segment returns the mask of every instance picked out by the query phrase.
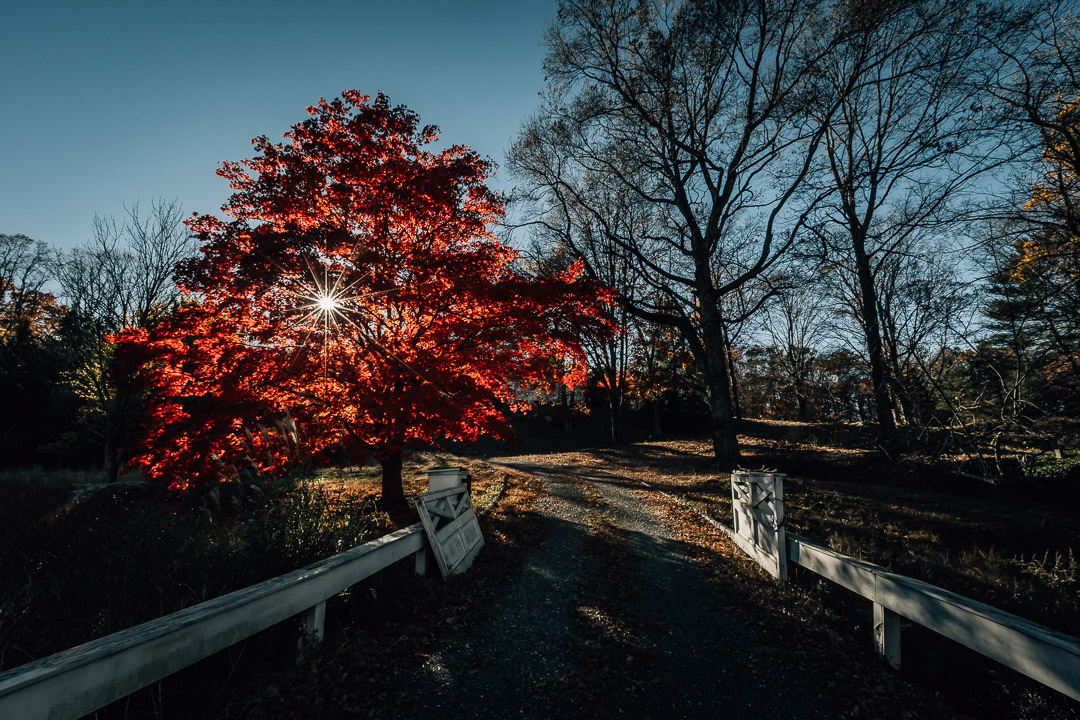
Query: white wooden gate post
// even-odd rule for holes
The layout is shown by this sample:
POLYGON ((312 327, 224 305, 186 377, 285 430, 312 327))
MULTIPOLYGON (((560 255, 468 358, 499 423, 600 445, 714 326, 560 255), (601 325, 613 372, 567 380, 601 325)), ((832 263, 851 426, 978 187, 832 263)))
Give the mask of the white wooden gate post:
POLYGON ((467 486, 460 481, 449 487, 417 496, 415 502, 434 556, 444 580, 467 570, 484 544, 482 535, 467 486))
POLYGON ((781 473, 752 472, 738 470, 731 473, 731 480, 735 539, 742 549, 753 557, 765 570, 782 582, 787 580, 787 546, 783 504, 783 481, 786 476, 781 473))
POLYGON ((428 478, 428 492, 433 492, 465 484, 468 476, 467 470, 460 467, 451 467, 447 468, 439 468, 426 471, 428 478))
MULTIPOLYGON (((448 468, 438 468, 426 471, 428 478, 428 493, 467 484, 468 474, 466 469, 459 467, 450 467, 448 468)), ((414 571, 417 576, 426 576, 433 557, 430 543, 426 543, 424 547, 415 554, 414 571)))

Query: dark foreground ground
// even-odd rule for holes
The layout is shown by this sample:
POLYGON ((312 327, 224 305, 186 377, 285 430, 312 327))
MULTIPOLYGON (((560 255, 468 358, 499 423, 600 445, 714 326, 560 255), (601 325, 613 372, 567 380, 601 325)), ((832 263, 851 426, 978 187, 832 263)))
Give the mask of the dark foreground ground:
POLYGON ((241 709, 260 717, 497 718, 633 717, 638 718, 930 718, 955 716, 934 694, 910 686, 856 644, 831 631, 805 627, 798 609, 784 617, 756 604, 761 587, 747 587, 739 576, 750 573, 766 592, 779 592, 736 552, 707 553, 687 540, 673 509, 657 504, 658 495, 634 483, 588 473, 517 464, 532 480, 510 486, 497 511, 481 518, 489 544, 469 572, 444 586, 426 579, 385 604, 404 608, 426 592, 427 601, 398 618, 384 616, 366 630, 351 628, 345 641, 296 673, 282 674, 256 702, 241 709))
MULTIPOLYGON (((470 571, 451 582, 413 576, 411 562, 397 565, 330 600, 325 647, 303 665, 295 665, 296 623, 285 622, 93 715, 96 720, 229 718, 478 717, 988 718, 994 720, 1080 719, 1080 705, 914 626, 903 628, 903 672, 892 671, 872 655, 870 603, 808 573, 794 572, 788 584, 775 583, 701 516, 730 522, 730 485, 711 461, 707 437, 687 436, 608 447, 601 436, 524 434, 516 448, 470 448, 471 457, 423 454, 411 463, 406 493, 423 492, 428 467, 466 465, 474 477, 473 496, 487 544, 470 571)), ((331 484, 299 484, 290 492, 236 506, 217 496, 167 500, 148 488, 69 496, 70 487, 10 479, 0 515, 4 543, 0 543, 0 665, 5 669, 283 572, 417 520, 414 512, 388 514, 368 507, 378 488, 377 468, 352 468, 331 484), (335 529, 305 535, 307 526, 335 529)), ((756 422, 742 436, 745 467, 784 471, 787 526, 802 536, 1080 636, 1080 574, 1073 548, 1080 548, 1080 506, 1047 486, 990 487, 885 458, 854 427, 756 422)))
POLYGON ((810 668, 800 667, 757 639, 754 632, 731 611, 732 600, 712 584, 662 522, 623 485, 558 474, 546 469, 539 471, 548 495, 535 505, 543 526, 541 540, 525 554, 522 572, 466 638, 446 638, 432 646, 422 664, 409 670, 387 707, 377 710, 375 717, 410 717, 543 718, 595 716, 714 718, 719 717, 834 718, 849 706, 839 689, 818 684, 810 668))

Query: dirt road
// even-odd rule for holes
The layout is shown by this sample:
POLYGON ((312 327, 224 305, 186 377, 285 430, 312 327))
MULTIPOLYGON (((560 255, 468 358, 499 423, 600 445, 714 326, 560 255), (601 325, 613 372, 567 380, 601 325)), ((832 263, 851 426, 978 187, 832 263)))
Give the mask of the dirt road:
POLYGON ((788 664, 782 651, 765 646, 729 610, 730 603, 636 493, 639 489, 618 480, 561 473, 557 468, 528 468, 543 478, 547 495, 538 506, 544 524, 543 541, 525 552, 524 571, 491 606, 485 620, 466 636, 436 642, 422 665, 409 672, 395 698, 377 717, 565 718, 607 716, 671 718, 833 718, 843 715, 844 700, 825 687, 816 687, 814 674, 788 664))

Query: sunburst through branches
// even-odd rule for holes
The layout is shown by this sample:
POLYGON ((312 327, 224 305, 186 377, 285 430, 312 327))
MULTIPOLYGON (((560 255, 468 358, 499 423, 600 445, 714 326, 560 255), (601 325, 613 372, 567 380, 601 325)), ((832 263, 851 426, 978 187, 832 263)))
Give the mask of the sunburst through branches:
POLYGON ((296 308, 306 313, 304 317, 305 322, 320 326, 326 331, 331 327, 336 327, 339 321, 345 318, 345 314, 350 311, 351 307, 359 298, 349 295, 355 284, 344 284, 344 275, 339 275, 331 282, 328 269, 323 268, 322 279, 313 268, 309 268, 311 275, 311 281, 294 294, 304 303, 296 308))
POLYGON ((345 284, 343 275, 339 275, 331 282, 329 270, 324 267, 321 279, 314 268, 309 267, 311 282, 294 294, 303 302, 296 309, 304 313, 301 322, 317 332, 321 331, 322 375, 324 387, 327 381, 328 360, 331 344, 331 333, 337 329, 342 321, 348 321, 355 326, 346 314, 355 311, 354 305, 360 298, 350 295, 355 284, 345 284))
MULTIPOLYGON (((387 296, 399 293, 400 287, 358 295, 352 293, 358 282, 344 284, 344 276, 340 274, 331 282, 329 269, 324 267, 321 278, 316 270, 308 265, 312 280, 300 290, 292 293, 302 302, 294 309, 304 313, 297 324, 306 326, 310 330, 321 334, 322 378, 325 391, 328 381, 329 355, 335 344, 332 340, 332 334, 348 324, 355 332, 354 339, 404 368, 424 382, 431 382, 397 354, 378 341, 369 324, 381 326, 385 320, 365 302, 380 296, 387 296), (362 315, 367 319, 359 323, 352 316, 362 315)), ((428 285, 431 281, 418 283, 417 287, 428 285)))

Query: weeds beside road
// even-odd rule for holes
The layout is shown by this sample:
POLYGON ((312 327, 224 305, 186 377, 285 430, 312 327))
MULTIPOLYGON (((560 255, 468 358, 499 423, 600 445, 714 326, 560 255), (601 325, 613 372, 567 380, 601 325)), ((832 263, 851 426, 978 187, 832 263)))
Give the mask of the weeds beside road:
MULTIPOLYGON (((201 494, 169 498, 161 487, 146 483, 85 484, 86 478, 63 473, 25 472, 0 475, 0 569, 0 672, 290 571, 418 521, 415 510, 387 514, 376 501, 379 482, 377 469, 347 468, 314 476, 243 487, 222 485, 201 494)), ((279 666, 293 669, 297 628, 285 623, 221 653, 98 713, 99 719, 132 717, 169 707, 180 716, 198 717, 249 699, 234 693, 245 674, 279 666)), ((506 486, 508 472, 478 461, 444 455, 418 454, 406 469, 406 490, 410 495, 426 491, 425 468, 462 463, 470 468, 478 508, 493 504, 506 486)), ((337 603, 346 617, 358 598, 347 596, 337 603)))

